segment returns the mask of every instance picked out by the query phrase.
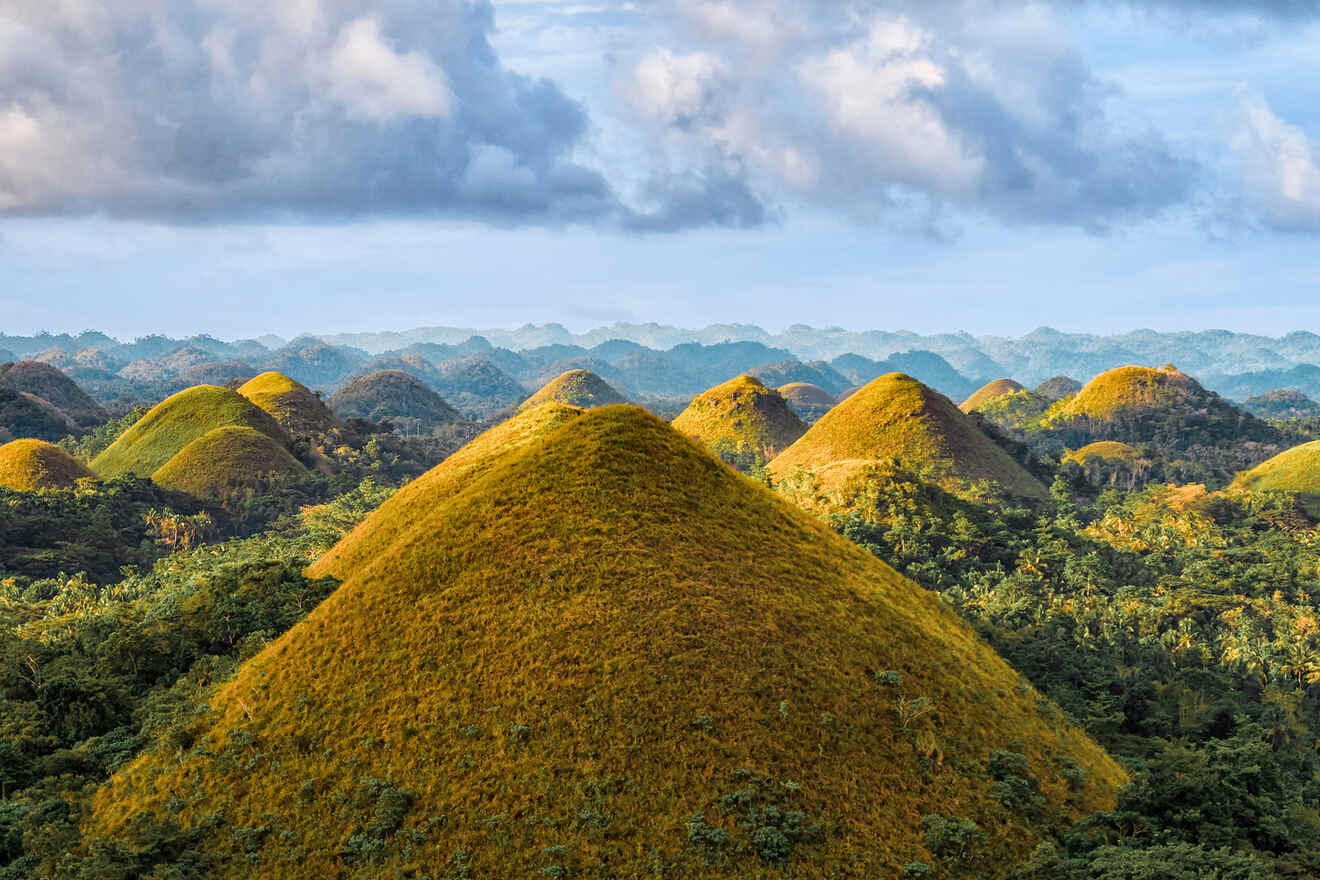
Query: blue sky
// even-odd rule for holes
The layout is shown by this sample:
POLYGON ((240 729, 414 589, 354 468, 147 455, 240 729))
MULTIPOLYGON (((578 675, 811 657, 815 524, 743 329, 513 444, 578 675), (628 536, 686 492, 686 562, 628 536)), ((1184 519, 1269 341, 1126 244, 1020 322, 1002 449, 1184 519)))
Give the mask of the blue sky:
POLYGON ((1225 328, 1273 334, 1320 327, 1320 12, 1291 0, 1149 0, 1131 3, 987 0, 660 0, 656 2, 502 2, 181 0, 176 3, 15 0, 0 10, 0 330, 243 335, 450 325, 501 326, 555 320, 577 329, 615 320, 652 320, 689 326, 726 321, 1017 335, 1043 324, 1074 330, 1225 328))

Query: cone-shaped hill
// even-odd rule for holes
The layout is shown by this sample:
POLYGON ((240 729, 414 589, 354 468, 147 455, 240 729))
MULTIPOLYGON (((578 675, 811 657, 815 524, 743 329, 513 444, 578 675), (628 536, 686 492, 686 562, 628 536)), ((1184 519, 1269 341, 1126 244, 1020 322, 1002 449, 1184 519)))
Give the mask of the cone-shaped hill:
POLYGON ((152 481, 163 488, 186 493, 201 498, 220 501, 246 489, 256 489, 274 480, 307 475, 307 469, 279 443, 260 431, 244 426, 225 426, 210 431, 190 443, 152 474, 152 481))
POLYGON ((0 487, 18 491, 34 491, 42 489, 69 488, 75 485, 79 479, 95 476, 92 472, 61 448, 46 442, 34 439, 19 439, 0 446, 0 487))
POLYGON ((632 406, 584 412, 512 450, 494 443, 495 457, 427 490, 399 492, 368 521, 389 530, 382 539, 357 531, 345 539, 382 548, 351 563, 341 555, 342 585, 308 617, 241 667, 186 734, 195 747, 163 746, 128 765, 97 795, 86 833, 92 847, 165 819, 199 831, 195 846, 201 872, 210 877, 476 876, 897 878, 908 861, 938 862, 925 848, 924 815, 973 819, 986 837, 960 865, 962 876, 994 876, 1033 849, 1040 829, 1112 802, 1122 771, 935 598, 797 509, 731 470, 659 419, 632 406), (1004 804, 987 767, 997 750, 1018 749, 1043 798, 1031 819, 1004 804))
POLYGON ((274 417, 281 425, 296 435, 312 435, 331 430, 339 425, 338 420, 317 395, 300 383, 278 372, 268 371, 253 378, 236 389, 240 394, 274 417))
POLYGON ((715 387, 695 397, 688 406, 672 423, 675 428, 723 456, 732 456, 737 460, 756 458, 766 461, 788 447, 806 432, 807 427, 778 392, 768 388, 755 377, 744 375, 715 387))
POLYGON ((930 473, 937 479, 969 483, 988 479, 1010 494, 1030 498, 1042 498, 1047 490, 945 397, 903 373, 892 373, 879 377, 839 403, 808 430, 806 434, 769 464, 771 473, 780 480, 810 471, 832 493, 862 478, 873 463, 894 460, 930 473))
POLYGON ((977 410, 982 405, 1005 395, 1016 393, 1026 390, 1024 386, 1014 380, 1006 378, 1001 378, 988 383, 976 391, 961 404, 960 409, 966 413, 977 410))
POLYGON ((1140 458, 1140 452, 1130 445, 1115 441, 1098 441, 1068 452, 1062 458, 1066 461, 1073 461, 1084 467, 1095 462, 1111 462, 1115 461, 1132 462, 1140 458))
POLYGON ((546 384, 520 405, 520 409, 529 409, 551 401, 585 409, 613 404, 627 403, 626 399, 615 389, 594 373, 587 370, 573 369, 560 375, 546 384))
POLYGON ((96 426, 108 420, 108 412, 70 378, 54 366, 40 361, 22 361, 0 365, 0 385, 39 397, 56 407, 79 427, 84 429, 96 426))
POLYGON ((1237 475, 1230 488, 1263 491, 1292 492, 1320 499, 1320 441, 1312 441, 1286 450, 1258 465, 1237 475))
POLYGON ((1077 393, 1083 387, 1082 383, 1063 375, 1053 377, 1043 382, 1034 389, 1035 393, 1051 403, 1077 393))
POLYGON ((836 402, 834 396, 818 386, 802 382, 796 382, 781 386, 778 390, 795 413, 808 425, 812 424, 832 408, 836 402))
POLYGON ((388 420, 409 428, 427 430, 463 420, 461 414, 418 378, 399 370, 385 370, 352 379, 337 391, 328 401, 330 407, 339 417, 364 419, 373 422, 388 420))
POLYGON ((288 432, 269 414, 235 391, 221 386, 201 385, 179 392, 156 405, 91 462, 91 469, 102 477, 108 478, 130 473, 145 477, 151 476, 186 446, 215 428, 231 426, 251 427, 283 445, 291 443, 288 432))

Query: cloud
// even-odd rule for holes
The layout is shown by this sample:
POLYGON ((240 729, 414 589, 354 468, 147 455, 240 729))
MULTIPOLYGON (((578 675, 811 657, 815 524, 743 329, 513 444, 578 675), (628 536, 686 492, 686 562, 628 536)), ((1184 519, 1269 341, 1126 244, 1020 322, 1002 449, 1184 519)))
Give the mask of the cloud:
POLYGON ((474 219, 502 225, 585 223, 634 228, 721 223, 730 215, 727 181, 712 179, 703 214, 702 175, 687 176, 675 190, 667 189, 668 169, 651 174, 649 211, 626 205, 602 173, 576 158, 591 128, 585 108, 547 80, 521 76, 503 67, 490 42, 494 13, 491 3, 454 0, 279 0, 179 0, 175 2, 71 0, 9 0, 0 11, 0 214, 34 216, 96 214, 183 223, 294 219, 332 220, 371 216, 429 216, 474 219))
POLYGON ((1320 148, 1302 129, 1279 118, 1261 96, 1244 91, 1239 96, 1236 130, 1229 142, 1241 177, 1241 198, 1244 212, 1256 222, 1279 230, 1320 233, 1320 148))

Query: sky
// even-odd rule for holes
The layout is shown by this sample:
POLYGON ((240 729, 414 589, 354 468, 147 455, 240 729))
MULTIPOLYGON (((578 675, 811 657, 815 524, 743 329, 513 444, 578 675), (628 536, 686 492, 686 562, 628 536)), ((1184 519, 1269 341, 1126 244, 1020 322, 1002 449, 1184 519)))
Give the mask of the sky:
POLYGON ((1274 335, 1320 327, 1320 4, 1310 0, 685 0, 381 0, 6 0, 0 7, 0 332, 210 333, 225 338, 443 325, 493 327, 557 321, 579 330, 618 320, 695 326, 723 322, 1015 335, 1042 325, 1089 332, 1223 328, 1274 335))

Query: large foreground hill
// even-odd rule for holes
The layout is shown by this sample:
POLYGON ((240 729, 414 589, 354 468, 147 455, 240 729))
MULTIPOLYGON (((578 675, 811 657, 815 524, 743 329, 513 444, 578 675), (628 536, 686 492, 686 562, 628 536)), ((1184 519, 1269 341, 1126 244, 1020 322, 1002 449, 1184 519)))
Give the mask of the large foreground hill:
POLYGON ((1110 803, 1123 775, 1109 758, 1046 702, 933 596, 723 464, 666 424, 637 408, 614 406, 583 412, 553 405, 530 410, 396 495, 359 526, 315 573, 336 573, 344 584, 304 620, 247 663, 198 718, 165 745, 125 768, 99 797, 89 832, 92 847, 124 846, 137 829, 175 822, 192 833, 187 856, 201 877, 472 877, 893 878, 959 850, 940 875, 992 877, 1030 850, 1043 828, 1110 803))

